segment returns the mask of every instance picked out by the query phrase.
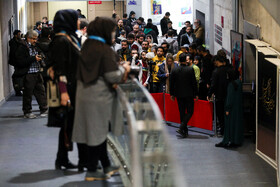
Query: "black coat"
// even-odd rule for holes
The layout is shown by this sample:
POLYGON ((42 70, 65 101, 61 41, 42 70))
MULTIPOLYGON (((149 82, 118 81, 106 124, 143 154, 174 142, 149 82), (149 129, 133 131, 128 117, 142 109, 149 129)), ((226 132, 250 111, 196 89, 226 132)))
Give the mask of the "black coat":
POLYGON ((157 37, 159 34, 159 33, 158 29, 156 25, 152 25, 152 27, 151 27, 156 34, 157 37))
POLYGON ((208 97, 211 97, 213 93, 216 97, 216 100, 225 100, 227 93, 227 88, 229 80, 228 71, 229 73, 228 67, 224 66, 219 66, 221 67, 218 67, 213 71, 212 78, 211 86, 208 93, 208 97))
POLYGON ((178 98, 193 97, 198 95, 198 91, 197 84, 194 71, 193 68, 183 64, 179 65, 181 66, 176 67, 171 71, 170 80, 170 94, 178 98))
POLYGON ((55 72, 55 76, 57 77, 62 76, 66 76, 67 80, 67 90, 70 97, 71 103, 71 105, 74 105, 75 100, 76 84, 76 80, 77 64, 80 57, 80 53, 79 51, 66 36, 55 36, 49 46, 49 50, 48 55, 50 62, 51 67, 52 65, 55 72))
POLYGON ((160 23, 162 34, 163 37, 166 33, 167 35, 168 27, 168 22, 170 19, 169 18, 167 19, 164 17, 163 17, 160 22, 160 23))
POLYGON ((29 70, 30 67, 33 62, 36 61, 36 57, 34 56, 30 56, 29 49, 26 43, 27 42, 20 42, 18 46, 15 53, 15 59, 17 64, 15 68, 15 72, 13 76, 18 77, 20 77, 26 75, 29 70))
POLYGON ((210 54, 206 55, 206 56, 202 58, 201 65, 201 81, 209 85, 211 84, 211 77, 214 69, 214 65, 212 61, 212 56, 210 54))

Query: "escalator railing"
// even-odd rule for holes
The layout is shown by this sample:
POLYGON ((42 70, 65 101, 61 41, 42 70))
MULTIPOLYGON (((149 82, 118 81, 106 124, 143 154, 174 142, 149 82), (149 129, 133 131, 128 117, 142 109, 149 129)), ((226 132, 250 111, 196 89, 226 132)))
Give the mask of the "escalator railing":
POLYGON ((172 187, 178 186, 179 187, 187 186, 183 178, 182 173, 178 167, 173 155, 172 149, 168 138, 168 134, 159 109, 152 97, 147 90, 135 78, 124 84, 120 85, 117 89, 119 99, 123 108, 124 124, 124 130, 122 135, 117 137, 110 134, 108 138, 108 142, 111 156, 114 162, 123 166, 123 170, 121 171, 121 175, 124 186, 145 187, 169 186, 172 187))

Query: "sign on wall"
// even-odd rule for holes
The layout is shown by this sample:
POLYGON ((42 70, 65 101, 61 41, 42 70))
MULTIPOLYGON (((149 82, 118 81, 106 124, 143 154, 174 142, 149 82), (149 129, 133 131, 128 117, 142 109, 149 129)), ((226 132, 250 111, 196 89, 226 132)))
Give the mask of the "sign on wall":
POLYGON ((102 4, 102 1, 89 1, 89 4, 102 4))
POLYGON ((222 27, 221 27, 216 24, 215 25, 215 42, 222 46, 223 37, 222 36, 222 27))

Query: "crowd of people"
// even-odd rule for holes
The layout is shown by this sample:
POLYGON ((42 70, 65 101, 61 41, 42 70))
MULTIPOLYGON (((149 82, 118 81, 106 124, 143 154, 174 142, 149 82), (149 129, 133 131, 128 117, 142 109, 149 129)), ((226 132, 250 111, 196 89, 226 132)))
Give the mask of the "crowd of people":
POLYGON ((225 51, 221 50, 213 57, 204 46, 204 30, 199 19, 195 19, 194 26, 188 20, 178 34, 176 30, 172 28, 172 22, 169 17, 171 13, 167 12, 160 22, 162 36, 160 36, 156 25, 153 25, 152 19, 148 19, 147 25, 142 17, 136 18, 135 12, 131 11, 129 15, 124 14, 122 20, 115 12, 111 18, 98 17, 93 21, 89 23, 80 11, 70 10, 61 10, 56 13, 53 24, 49 24, 47 17, 36 23, 34 30, 27 31, 23 40, 19 30, 14 31, 14 37, 10 42, 10 53, 9 64, 14 66, 13 83, 17 95, 23 95, 23 112, 25 118, 33 118, 37 117, 32 112, 32 95, 34 94, 40 108, 40 115, 43 117, 48 115, 48 102, 46 87, 46 81, 57 81, 60 95, 60 105, 66 107, 66 125, 61 126, 57 156, 55 166, 58 169, 64 168, 69 169, 78 167, 80 172, 87 168, 86 180, 103 180, 119 170, 119 166, 111 165, 107 154, 106 139, 109 129, 118 133, 120 129, 116 116, 119 110, 113 108, 116 97, 114 86, 125 81, 132 66, 137 66, 140 70, 136 77, 142 85, 148 89, 150 93, 169 93, 172 99, 177 98, 181 121, 181 126, 177 132, 183 137, 187 137, 188 133, 187 125, 192 115, 194 106, 194 99, 210 100, 215 94, 217 104, 218 130, 219 134, 224 135, 224 140, 216 147, 228 147, 234 145, 241 145, 242 141, 240 137, 234 139, 231 134, 232 130, 225 124, 233 122, 231 114, 240 115, 232 102, 236 102, 237 92, 241 90, 238 77, 226 57, 225 51), (72 149, 71 140, 77 143, 79 158, 78 166, 70 162, 68 158, 68 151, 72 149), (104 172, 97 171, 98 161, 101 161, 104 172))

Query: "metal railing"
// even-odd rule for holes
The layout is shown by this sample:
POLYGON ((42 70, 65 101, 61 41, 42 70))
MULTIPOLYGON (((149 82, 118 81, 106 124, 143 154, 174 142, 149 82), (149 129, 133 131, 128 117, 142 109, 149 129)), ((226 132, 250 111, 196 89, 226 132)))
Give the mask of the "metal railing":
POLYGON ((109 149, 113 161, 123 166, 123 170, 120 172, 124 186, 142 187, 177 187, 175 186, 181 187, 186 186, 182 173, 178 167, 174 158, 172 149, 169 142, 167 130, 159 109, 157 105, 145 87, 142 86, 136 79, 132 79, 125 84, 122 84, 117 88, 118 96, 123 108, 124 124, 124 130, 121 136, 117 137, 110 134, 108 138, 109 149))

